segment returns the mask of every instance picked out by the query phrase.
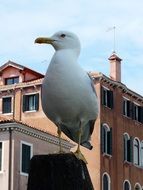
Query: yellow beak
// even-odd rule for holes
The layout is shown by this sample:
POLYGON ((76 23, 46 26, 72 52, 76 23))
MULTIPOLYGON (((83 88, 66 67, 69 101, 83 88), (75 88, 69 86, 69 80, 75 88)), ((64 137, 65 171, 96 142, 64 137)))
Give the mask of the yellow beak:
POLYGON ((43 44, 41 43, 51 44, 53 44, 51 43, 55 41, 55 40, 51 38, 41 37, 40 37, 36 39, 35 42, 36 43, 43 44))

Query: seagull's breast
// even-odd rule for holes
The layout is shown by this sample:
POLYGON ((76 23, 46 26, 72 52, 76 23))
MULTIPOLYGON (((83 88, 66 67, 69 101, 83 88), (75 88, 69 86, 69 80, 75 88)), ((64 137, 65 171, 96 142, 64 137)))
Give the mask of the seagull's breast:
POLYGON ((42 87, 42 106, 45 113, 52 121, 57 122, 64 122, 72 120, 76 120, 84 118, 86 120, 94 119, 97 114, 97 103, 96 96, 91 86, 91 82, 88 76, 85 71, 84 72, 77 63, 76 56, 69 52, 56 52, 52 59, 44 79, 42 87))

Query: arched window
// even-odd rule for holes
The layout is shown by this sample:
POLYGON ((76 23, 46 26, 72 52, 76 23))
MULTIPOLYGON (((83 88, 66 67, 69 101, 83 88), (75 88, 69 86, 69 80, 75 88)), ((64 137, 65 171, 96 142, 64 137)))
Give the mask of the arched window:
POLYGON ((112 128, 108 128, 110 127, 106 124, 103 124, 101 130, 101 139, 102 153, 105 153, 111 155, 112 153, 112 128))
POLYGON ((132 161, 132 141, 130 137, 126 132, 124 135, 124 160, 130 162, 132 161))
POLYGON ((135 190, 141 190, 141 188, 140 184, 137 183, 135 186, 135 190))
POLYGON ((131 186, 129 182, 129 181, 126 180, 124 183, 124 187, 123 190, 131 190, 131 186))
POLYGON ((140 156, 141 166, 143 166, 143 142, 142 140, 141 145, 140 156))
POLYGON ((134 164, 139 165, 140 165, 140 144, 138 139, 136 137, 134 140, 134 164))
POLYGON ((111 181, 110 180, 110 176, 106 173, 103 174, 102 185, 102 190, 110 190, 110 185, 111 181))

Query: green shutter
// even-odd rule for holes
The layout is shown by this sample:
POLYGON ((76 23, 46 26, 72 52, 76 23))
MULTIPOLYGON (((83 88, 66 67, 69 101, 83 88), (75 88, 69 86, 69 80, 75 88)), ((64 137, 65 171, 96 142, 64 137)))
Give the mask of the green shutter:
POLYGON ((129 158, 130 162, 133 162, 133 137, 130 137, 130 160, 129 158))
POLYGON ((135 106, 137 106, 133 104, 135 103, 131 103, 132 111, 131 115, 133 120, 135 119, 135 106))
POLYGON ((112 155, 112 128, 109 129, 111 130, 107 132, 107 153, 110 155, 112 155))
POLYGON ((123 110, 123 115, 125 115, 125 107, 126 101, 127 100, 123 99, 123 104, 122 102, 123 110))
POLYGON ((2 142, 0 142, 0 172, 2 169, 2 142))
POLYGON ((35 110, 38 110, 39 108, 39 93, 35 94, 35 110))
POLYGON ((124 161, 126 161, 128 156, 127 157, 128 153, 128 141, 126 137, 126 135, 124 135, 123 138, 123 145, 124 151, 123 149, 124 156, 123 154, 124 158, 124 161))
POLYGON ((27 100, 26 95, 23 95, 23 112, 27 110, 26 107, 27 103, 25 102, 27 101, 26 98, 27 100))
POLYGON ((129 138, 126 143, 127 143, 127 151, 126 149, 127 153, 127 157, 126 160, 130 162, 131 162, 131 140, 129 138))
POLYGON ((104 132, 104 127, 101 123, 101 152, 104 153, 105 151, 105 145, 104 140, 104 136, 105 130, 104 132))
POLYGON ((108 107, 112 109, 113 107, 113 91, 109 90, 108 91, 108 107))
POLYGON ((104 101, 104 89, 101 85, 101 103, 103 106, 105 102, 104 101))
POLYGON ((140 111, 139 113, 140 115, 139 114, 140 122, 143 123, 143 107, 140 107, 140 111))
POLYGON ((31 147, 27 145, 23 144, 22 145, 22 172, 24 173, 28 173, 29 171, 29 167, 31 155, 31 147))
POLYGON ((132 117, 133 109, 133 104, 130 100, 129 103, 129 117, 133 118, 132 117))
POLYGON ((23 112, 26 111, 26 97, 27 96, 23 95, 23 112))

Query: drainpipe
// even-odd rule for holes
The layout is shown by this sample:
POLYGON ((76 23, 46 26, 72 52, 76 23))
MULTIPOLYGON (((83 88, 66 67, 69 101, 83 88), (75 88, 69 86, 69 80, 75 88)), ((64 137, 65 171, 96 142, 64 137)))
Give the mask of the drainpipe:
POLYGON ((12 130, 13 129, 9 128, 9 168, 8 181, 8 190, 9 190, 13 189, 11 187, 12 182, 11 184, 12 170, 12 130))
POLYGON ((14 121, 15 117, 15 96, 16 84, 13 89, 13 118, 12 118, 14 121))
POLYGON ((21 122, 22 114, 22 88, 20 88, 20 105, 18 106, 20 106, 19 119, 21 122))

